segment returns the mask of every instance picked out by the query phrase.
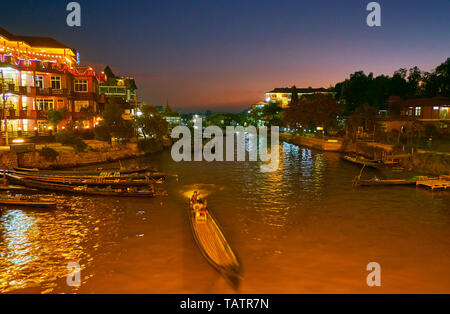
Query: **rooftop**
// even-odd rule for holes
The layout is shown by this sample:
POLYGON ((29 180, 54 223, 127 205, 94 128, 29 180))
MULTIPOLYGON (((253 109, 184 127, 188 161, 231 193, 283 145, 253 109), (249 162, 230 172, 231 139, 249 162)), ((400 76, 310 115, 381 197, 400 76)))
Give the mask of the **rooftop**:
POLYGON ((388 103, 392 104, 393 103, 397 103, 404 107, 425 106, 450 106, 450 98, 446 97, 439 96, 431 98, 416 98, 406 99, 404 100, 399 97, 393 96, 392 96, 388 99, 388 103))
POLYGON ((43 47, 54 48, 67 49, 71 49, 71 48, 52 38, 48 37, 26 36, 21 36, 15 35, 11 33, 5 29, 0 27, 0 36, 4 37, 9 40, 12 41, 21 41, 27 43, 29 46, 34 47, 43 47))
POLYGON ((327 92, 328 90, 324 88, 310 88, 312 87, 306 88, 286 87, 284 88, 276 88, 269 92, 267 93, 292 93, 294 88, 296 89, 297 93, 302 93, 300 94, 307 93, 316 93, 327 92))

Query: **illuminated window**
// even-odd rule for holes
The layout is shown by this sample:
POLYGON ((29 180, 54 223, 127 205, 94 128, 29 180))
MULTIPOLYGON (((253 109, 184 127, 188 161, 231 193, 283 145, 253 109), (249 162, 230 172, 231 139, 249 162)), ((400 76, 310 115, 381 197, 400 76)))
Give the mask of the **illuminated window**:
POLYGON ((88 81, 86 80, 75 80, 75 91, 78 92, 87 92, 88 90, 88 81))
POLYGON ((51 83, 52 89, 61 89, 61 77, 57 76, 52 76, 51 79, 51 83))
POLYGON ((35 86, 39 88, 44 88, 44 83, 43 76, 36 76, 35 82, 35 86))
POLYGON ((416 107, 415 110, 415 116, 421 116, 421 107, 416 107))
POLYGON ((89 101, 75 101, 74 103, 75 107, 74 105, 75 112, 80 112, 82 108, 89 108, 89 101))
POLYGON ((52 99, 42 98, 38 98, 37 100, 36 98, 36 103, 38 111, 39 110, 45 110, 45 111, 49 110, 54 109, 54 100, 52 99))

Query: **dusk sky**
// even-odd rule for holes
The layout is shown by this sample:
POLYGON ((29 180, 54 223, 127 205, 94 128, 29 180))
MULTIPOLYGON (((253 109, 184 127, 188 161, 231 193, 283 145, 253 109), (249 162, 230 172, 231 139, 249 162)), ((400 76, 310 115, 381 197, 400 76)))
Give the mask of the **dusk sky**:
POLYGON ((296 86, 301 87, 328 87, 348 77, 350 73, 360 70, 391 75, 397 68, 417 66, 422 70, 430 71, 450 56, 450 0, 379 1, 382 9, 382 26, 370 28, 366 23, 368 0, 317 0, 313 1, 293 0, 271 1, 236 0, 144 1, 80 0, 82 11, 82 27, 67 27, 65 6, 71 1, 57 0, 23 0, 2 2, 0 26, 15 34, 52 37, 80 51, 82 63, 91 65, 99 71, 109 64, 117 74, 136 77, 141 100, 156 105, 163 105, 168 100, 172 107, 180 110, 207 109, 236 111, 246 108, 252 103, 263 100, 264 93, 276 87, 296 86))

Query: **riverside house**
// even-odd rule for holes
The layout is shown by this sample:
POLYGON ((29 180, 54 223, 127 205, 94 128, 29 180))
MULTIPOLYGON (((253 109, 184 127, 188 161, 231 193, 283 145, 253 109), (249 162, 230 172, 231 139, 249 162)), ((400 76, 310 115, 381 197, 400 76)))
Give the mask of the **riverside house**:
POLYGON ((388 99, 387 106, 391 114, 384 117, 380 117, 379 121, 383 129, 387 132, 395 130, 400 131, 410 127, 415 123, 419 122, 425 124, 433 124, 437 127, 443 129, 449 129, 450 121, 450 98, 445 97, 423 98, 406 99, 404 100, 399 97, 391 97, 388 99))
POLYGON ((327 94, 332 92, 324 88, 299 88, 293 87, 289 88, 288 87, 284 88, 276 88, 269 92, 265 93, 265 103, 275 102, 279 102, 284 110, 288 107, 294 93, 297 93, 299 98, 304 95, 310 95, 314 94, 321 93, 327 94))
MULTIPOLYGON (((60 128, 70 122, 75 122, 85 128, 92 128, 95 124, 95 115, 99 112, 98 103, 98 83, 105 78, 99 75, 89 66, 83 67, 79 65, 79 55, 77 51, 51 38, 45 37, 21 36, 15 35, 0 27, 0 87, 2 104, 0 112, 1 119, 4 119, 3 104, 6 109, 7 127, 12 136, 18 133, 25 135, 29 134, 44 133, 52 128, 47 119, 47 110, 66 108, 65 120, 60 124, 60 128)), ((4 133, 4 121, 0 125, 4 133)))

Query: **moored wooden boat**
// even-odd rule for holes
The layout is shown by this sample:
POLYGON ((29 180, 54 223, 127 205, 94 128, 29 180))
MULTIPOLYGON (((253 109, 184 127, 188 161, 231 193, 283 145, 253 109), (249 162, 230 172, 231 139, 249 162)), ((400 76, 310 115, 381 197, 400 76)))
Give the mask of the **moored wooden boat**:
POLYGON ((10 174, 6 174, 8 180, 13 184, 22 185, 27 187, 56 192, 84 195, 105 196, 130 197, 154 197, 155 193, 153 187, 146 189, 129 188, 125 189, 118 189, 108 188, 104 189, 96 188, 92 188, 85 186, 72 186, 41 181, 35 180, 28 178, 24 178, 10 174))
POLYGON ((157 180, 150 178, 145 179, 123 178, 110 179, 101 177, 94 177, 80 178, 51 176, 31 175, 15 173, 16 176, 22 178, 27 178, 39 181, 58 184, 78 186, 82 185, 93 186, 100 186, 123 187, 129 187, 148 186, 155 183, 162 183, 162 179, 157 180))
POLYGON ((54 208, 57 206, 57 202, 54 198, 50 197, 44 197, 34 196, 30 197, 24 196, 8 196, 6 197, 0 197, 0 205, 9 206, 33 207, 42 208, 54 208))
POLYGON ((43 177, 63 179, 67 179, 90 180, 94 179, 115 180, 151 180, 163 180, 166 178, 166 174, 161 172, 153 172, 142 174, 137 173, 131 174, 115 175, 111 173, 103 173, 103 175, 80 175, 61 175, 48 173, 36 172, 24 172, 15 170, 17 171, 7 171, 7 172, 20 176, 28 178, 38 178, 43 177))
POLYGON ((341 158, 352 163, 378 169, 379 168, 383 165, 382 164, 376 160, 367 159, 367 158, 360 156, 355 156, 357 157, 347 155, 341 158))
POLYGON ((386 180, 375 178, 367 180, 356 179, 354 183, 355 185, 362 186, 382 186, 403 185, 416 185, 417 182, 421 180, 433 180, 433 178, 432 178, 421 176, 417 177, 415 177, 408 179, 388 179, 386 180))
POLYGON ((190 223, 194 238, 202 254, 211 265, 220 273, 236 288, 239 286, 241 275, 241 265, 238 257, 235 253, 226 239, 223 232, 214 217, 208 209, 202 213, 192 207, 195 205, 191 204, 189 210, 190 223))
POLYGON ((18 167, 13 169, 20 172, 37 173, 51 175, 66 176, 64 175, 73 176, 118 176, 132 174, 137 174, 157 172, 157 171, 149 167, 140 168, 134 169, 122 169, 118 168, 106 169, 69 171, 65 170, 42 170, 35 168, 22 168, 18 167))

